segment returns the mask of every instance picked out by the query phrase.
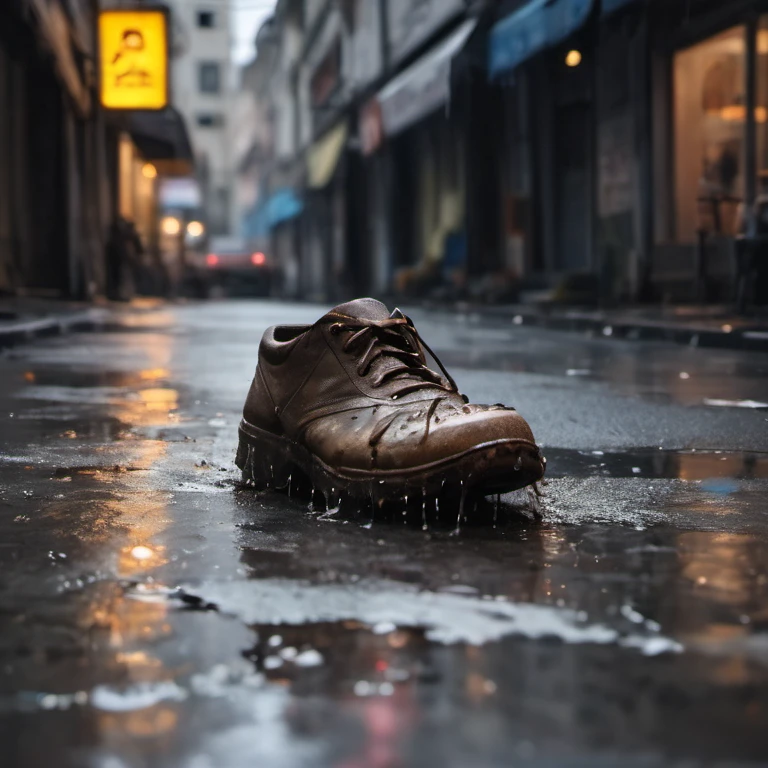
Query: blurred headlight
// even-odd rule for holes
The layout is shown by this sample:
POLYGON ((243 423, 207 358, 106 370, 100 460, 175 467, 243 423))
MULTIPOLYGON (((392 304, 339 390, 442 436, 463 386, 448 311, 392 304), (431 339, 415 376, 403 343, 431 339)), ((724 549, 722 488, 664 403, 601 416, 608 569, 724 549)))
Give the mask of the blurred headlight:
POLYGON ((205 228, 203 224, 199 221, 192 221, 187 224, 186 230, 188 235, 195 238, 200 237, 204 234, 205 228))

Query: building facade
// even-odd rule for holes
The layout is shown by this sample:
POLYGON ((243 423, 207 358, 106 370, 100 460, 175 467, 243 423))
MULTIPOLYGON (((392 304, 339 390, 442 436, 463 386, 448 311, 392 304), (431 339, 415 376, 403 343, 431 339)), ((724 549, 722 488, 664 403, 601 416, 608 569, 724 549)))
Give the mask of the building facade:
MULTIPOLYGON (((192 173, 191 150, 182 117, 171 107, 161 110, 106 110, 100 106, 97 77, 98 68, 97 19, 99 9, 127 7, 124 3, 84 0, 11 0, 0 7, 0 294, 88 299, 101 295, 125 295, 114 262, 114 237, 121 219, 138 232, 148 267, 158 261, 158 224, 157 187, 161 177, 192 173)), ((140 272, 143 265, 134 265, 128 272, 140 272)), ((142 287, 131 278, 131 290, 142 287)))
POLYGON ((289 191, 294 202, 289 216, 262 219, 276 260, 288 266, 290 294, 329 299, 364 292, 510 302, 540 296, 574 303, 731 300, 738 273, 734 239, 746 229, 756 197, 767 178, 768 3, 763 0, 508 0, 469 3, 462 0, 316 0, 281 0, 270 23, 274 54, 267 68, 271 87, 263 88, 274 133, 264 197, 289 191))
POLYGON ((768 78, 768 50, 762 41, 767 4, 751 0, 728 2, 662 0, 561 0, 548 5, 526 2, 498 17, 489 35, 489 75, 500 100, 504 129, 500 147, 504 160, 501 195, 506 246, 521 253, 516 259, 522 275, 540 276, 550 284, 560 281, 565 297, 610 302, 648 300, 691 301, 731 301, 738 275, 734 238, 744 229, 744 212, 751 210, 764 168, 764 96, 761 83, 768 78))
POLYGON ((237 86, 235 70, 231 60, 232 39, 229 4, 216 1, 193 3, 186 0, 170 0, 173 21, 172 42, 173 63, 172 84, 173 98, 187 125, 195 156, 197 174, 202 196, 202 205, 209 234, 228 235, 238 232, 240 224, 239 196, 236 186, 236 155, 234 144, 236 133, 235 114, 237 86))
POLYGON ((102 124, 97 105, 93 74, 93 60, 95 47, 93 5, 87 2, 45 3, 38 0, 11 0, 0 7, 0 293, 30 293, 39 295, 90 297, 103 290, 105 279, 103 260, 104 233, 110 212, 102 197, 105 159, 102 124))

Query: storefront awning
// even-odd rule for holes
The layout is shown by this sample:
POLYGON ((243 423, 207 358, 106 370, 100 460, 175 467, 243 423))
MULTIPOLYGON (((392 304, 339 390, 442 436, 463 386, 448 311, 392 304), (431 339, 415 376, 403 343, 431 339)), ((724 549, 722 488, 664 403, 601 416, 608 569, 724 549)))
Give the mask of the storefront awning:
POLYGON ((476 26, 476 20, 471 19, 464 22, 447 38, 428 52, 414 64, 396 77, 380 91, 377 98, 381 108, 381 114, 385 136, 392 136, 404 130, 449 100, 451 67, 452 60, 461 49, 476 26))
POLYGON ((489 48, 489 74, 491 78, 512 70, 516 67, 542 50, 560 43, 584 25, 590 14, 594 5, 594 0, 532 0, 526 5, 498 22, 491 30, 489 48))
POLYGON ((162 175, 187 175, 193 172, 194 160, 191 145, 183 117, 176 109, 170 107, 160 111, 134 111, 127 114, 127 129, 143 157, 154 164, 162 175))
POLYGON ((279 224, 294 218, 302 212, 303 208, 303 204, 292 189, 280 189, 273 193, 266 205, 267 224, 270 229, 279 224))
POLYGON ((593 8, 594 0, 558 0, 547 7, 547 27, 548 45, 553 46, 561 43, 585 24, 593 8))
POLYGON ((329 131, 310 148, 307 159, 307 168, 308 184, 310 188, 317 189, 325 187, 330 181, 336 169, 347 139, 347 124, 343 122, 338 124, 329 131))
POLYGON ((545 18, 547 0, 533 0, 522 8, 498 22, 491 30, 489 42, 489 73, 491 77, 513 69, 521 63, 547 47, 547 38, 545 18))
POLYGON ((293 190, 289 188, 281 188, 272 193, 265 201, 258 202, 244 217, 244 235, 249 238, 254 239, 267 237, 270 231, 276 226, 299 216, 303 209, 303 203, 293 190))

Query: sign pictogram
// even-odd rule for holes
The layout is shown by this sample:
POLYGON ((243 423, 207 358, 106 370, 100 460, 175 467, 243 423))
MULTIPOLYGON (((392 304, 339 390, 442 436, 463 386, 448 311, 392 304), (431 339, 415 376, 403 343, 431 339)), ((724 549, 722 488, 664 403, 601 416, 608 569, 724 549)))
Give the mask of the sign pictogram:
POLYGON ((102 106, 108 109, 131 109, 156 110, 166 108, 168 100, 168 19, 166 10, 154 8, 127 10, 104 10, 99 15, 100 72, 100 93, 102 106))

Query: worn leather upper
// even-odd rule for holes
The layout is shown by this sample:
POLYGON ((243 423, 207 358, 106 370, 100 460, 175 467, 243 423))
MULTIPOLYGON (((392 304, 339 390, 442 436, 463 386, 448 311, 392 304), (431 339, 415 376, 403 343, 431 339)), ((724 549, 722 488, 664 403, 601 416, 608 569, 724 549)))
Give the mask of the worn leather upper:
POLYGON ((402 470, 425 466, 467 452, 478 445, 498 440, 517 440, 533 443, 534 439, 527 422, 511 408, 468 404, 449 377, 427 367, 424 346, 410 321, 397 310, 390 314, 386 307, 374 299, 361 299, 338 306, 312 326, 275 326, 266 330, 260 345, 258 367, 244 408, 244 419, 249 424, 299 442, 331 468, 359 470, 402 470))

